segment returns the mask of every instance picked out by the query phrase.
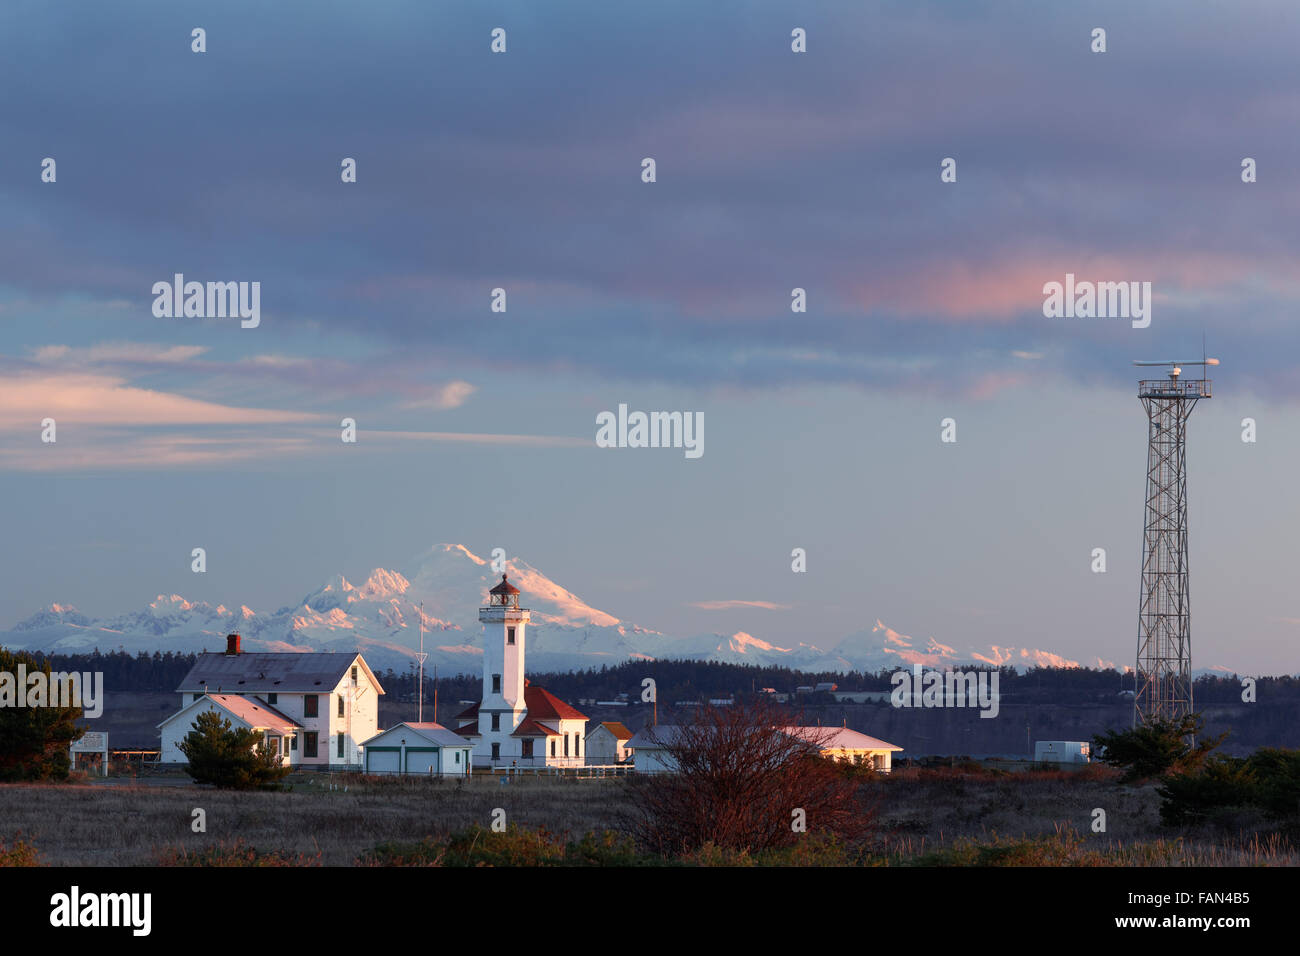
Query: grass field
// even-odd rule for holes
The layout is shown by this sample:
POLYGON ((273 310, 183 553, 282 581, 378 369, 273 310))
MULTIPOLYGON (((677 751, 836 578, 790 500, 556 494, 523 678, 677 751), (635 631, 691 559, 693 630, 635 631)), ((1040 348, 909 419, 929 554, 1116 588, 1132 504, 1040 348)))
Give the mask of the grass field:
MULTIPOLYGON (((170 851, 194 852, 238 841, 263 853, 279 853, 303 864, 348 865, 379 844, 441 839, 474 825, 489 826, 495 808, 505 809, 507 822, 577 840, 585 833, 619 829, 628 782, 617 778, 520 777, 505 785, 491 776, 440 781, 299 774, 289 777, 289 791, 241 793, 192 786, 181 777, 66 784, 0 786, 0 840, 11 846, 19 840, 34 847, 47 865, 152 865, 170 851), (194 809, 206 812, 206 833, 191 831, 194 809)), ((876 783, 880 833, 869 862, 885 865, 1297 865, 1300 857, 1285 838, 1243 819, 1237 829, 1184 833, 1160 827, 1153 787, 1120 787, 1107 770, 994 774, 956 769, 900 771, 876 783), (1106 832, 1093 832, 1096 809, 1105 810, 1106 832)))

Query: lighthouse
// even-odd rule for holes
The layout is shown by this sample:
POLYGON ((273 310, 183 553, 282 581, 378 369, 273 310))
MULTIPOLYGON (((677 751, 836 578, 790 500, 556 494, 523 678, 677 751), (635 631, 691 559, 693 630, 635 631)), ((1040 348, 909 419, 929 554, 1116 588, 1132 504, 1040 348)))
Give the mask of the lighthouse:
POLYGON ((530 609, 519 607, 519 591, 503 573, 501 582, 488 591, 488 605, 479 608, 479 619, 484 628, 483 681, 481 700, 457 716, 457 732, 474 742, 473 761, 479 767, 581 766, 585 760, 585 716, 540 687, 532 686, 525 676, 526 631, 530 620, 530 609))
POLYGON ((524 666, 526 633, 531 611, 519 607, 519 590, 508 582, 507 575, 503 574, 501 582, 489 591, 489 604, 479 609, 479 620, 484 626, 483 689, 478 711, 482 746, 489 754, 502 755, 509 752, 510 737, 522 722, 526 712, 524 666))

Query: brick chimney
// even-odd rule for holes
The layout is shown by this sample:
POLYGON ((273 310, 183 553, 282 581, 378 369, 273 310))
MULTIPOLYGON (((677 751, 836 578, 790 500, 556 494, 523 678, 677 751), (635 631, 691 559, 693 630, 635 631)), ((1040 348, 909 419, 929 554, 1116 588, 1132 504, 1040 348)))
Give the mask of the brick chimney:
POLYGON ((241 653, 240 646, 240 634, 229 634, 227 637, 227 644, 226 655, 238 655, 241 653))

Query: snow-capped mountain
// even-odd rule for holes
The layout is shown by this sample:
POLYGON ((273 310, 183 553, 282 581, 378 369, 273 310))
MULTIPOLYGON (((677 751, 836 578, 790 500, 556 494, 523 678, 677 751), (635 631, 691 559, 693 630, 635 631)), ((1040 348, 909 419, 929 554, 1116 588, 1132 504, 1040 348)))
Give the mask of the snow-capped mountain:
MULTIPOLYGON (((0 645, 19 650, 71 653, 122 648, 131 653, 168 649, 183 652, 224 649, 226 633, 239 632, 248 651, 361 651, 374 667, 407 670, 420 643, 420 621, 423 617, 428 665, 445 673, 478 672, 483 646, 478 610, 500 578, 489 562, 458 544, 440 544, 417 556, 402 570, 376 569, 358 586, 337 575, 298 601, 271 613, 188 601, 179 595, 159 596, 144 609, 101 620, 87 618, 70 605, 54 604, 0 634, 0 645)), ((1076 662, 1045 651, 998 647, 959 651, 932 640, 921 644, 879 622, 869 631, 856 632, 822 647, 804 643, 784 648, 744 632, 673 637, 634 625, 590 606, 525 562, 506 560, 504 569, 533 614, 528 636, 528 670, 535 672, 572 669, 636 659, 671 658, 786 666, 801 670, 877 670, 888 667, 1008 664, 1015 666, 1078 666, 1076 662)), ((1089 666, 1110 666, 1094 660, 1089 666)))

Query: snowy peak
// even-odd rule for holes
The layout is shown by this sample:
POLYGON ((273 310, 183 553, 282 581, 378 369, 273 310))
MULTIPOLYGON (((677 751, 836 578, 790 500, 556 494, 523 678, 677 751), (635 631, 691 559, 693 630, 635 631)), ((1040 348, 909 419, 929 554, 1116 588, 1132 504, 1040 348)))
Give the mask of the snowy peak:
POLYGON ((14 626, 14 631, 27 631, 59 626, 64 624, 83 627, 89 625, 90 621, 73 606, 54 603, 14 626))
POLYGON ((527 662, 531 670, 567 670, 628 660, 684 659, 785 666, 796 670, 869 671, 926 666, 1079 666, 1077 662, 1043 650, 998 646, 960 650, 933 639, 919 640, 890 628, 877 618, 873 627, 819 646, 801 641, 788 648, 741 630, 682 637, 665 635, 599 610, 517 557, 492 563, 459 544, 437 544, 415 556, 400 569, 375 567, 359 587, 339 573, 295 603, 263 615, 242 604, 232 611, 223 605, 189 601, 177 594, 159 595, 141 610, 102 620, 89 619, 70 605, 53 604, 0 635, 0 644, 17 649, 71 653, 122 646, 130 652, 169 649, 184 652, 221 649, 226 633, 239 632, 248 651, 361 651, 374 666, 406 670, 420 645, 422 624, 429 667, 440 666, 446 673, 476 671, 481 665, 483 630, 477 614, 502 572, 522 591, 521 603, 532 611, 527 662))
POLYGON ((409 581, 399 573, 376 567, 371 573, 364 585, 359 589, 359 597, 366 599, 373 599, 403 594, 409 587, 409 581))

